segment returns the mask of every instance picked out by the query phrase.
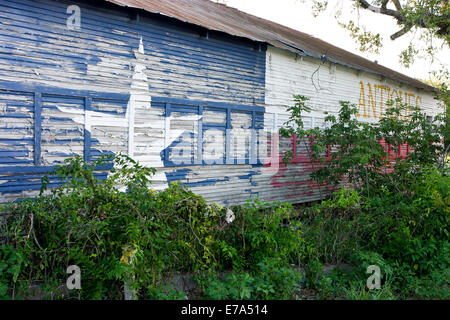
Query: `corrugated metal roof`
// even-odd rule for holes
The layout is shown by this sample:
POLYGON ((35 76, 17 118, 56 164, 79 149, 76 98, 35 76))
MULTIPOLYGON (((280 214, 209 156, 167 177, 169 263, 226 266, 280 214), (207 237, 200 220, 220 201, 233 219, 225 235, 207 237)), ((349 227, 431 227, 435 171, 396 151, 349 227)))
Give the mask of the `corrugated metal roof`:
POLYGON ((378 64, 304 33, 264 19, 245 13, 233 8, 207 0, 104 0, 125 7, 138 8, 156 14, 161 14, 185 22, 197 25, 212 30, 223 32, 232 35, 267 43, 280 48, 320 59, 324 54, 330 61, 356 69, 381 75, 415 87, 431 91, 436 91, 434 87, 378 64))

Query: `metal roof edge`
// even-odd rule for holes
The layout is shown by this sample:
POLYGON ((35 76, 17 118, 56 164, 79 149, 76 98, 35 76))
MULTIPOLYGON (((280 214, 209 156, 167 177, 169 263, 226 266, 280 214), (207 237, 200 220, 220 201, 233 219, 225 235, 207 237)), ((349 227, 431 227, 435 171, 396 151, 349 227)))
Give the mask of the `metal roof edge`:
MULTIPOLYGON (((294 35, 311 38, 310 40, 319 42, 328 46, 332 49, 351 55, 354 58, 370 65, 374 65, 372 69, 360 66, 355 63, 355 65, 350 64, 331 57, 327 57, 330 62, 353 69, 385 77, 416 88, 437 93, 440 89, 396 71, 358 55, 333 45, 327 42, 302 32, 274 22, 239 10, 235 8, 213 2, 209 0, 202 0, 208 2, 208 4, 222 7, 235 12, 252 19, 256 19, 262 22, 268 27, 272 25, 279 27, 290 32, 294 35), (395 78, 381 72, 372 70, 376 68, 384 69, 388 73, 396 75, 395 78)), ((264 37, 256 37, 247 33, 238 32, 232 33, 222 28, 218 28, 190 20, 181 18, 175 15, 147 8, 141 2, 150 5, 153 1, 139 0, 103 0, 106 2, 123 7, 136 9, 167 17, 189 24, 201 27, 213 31, 224 33, 229 35, 247 39, 257 42, 262 42, 286 50, 313 58, 318 59, 326 53, 315 52, 311 52, 294 44, 290 41, 285 41, 282 39, 276 39, 264 37)), ((170 3, 171 0, 164 0, 170 3)))

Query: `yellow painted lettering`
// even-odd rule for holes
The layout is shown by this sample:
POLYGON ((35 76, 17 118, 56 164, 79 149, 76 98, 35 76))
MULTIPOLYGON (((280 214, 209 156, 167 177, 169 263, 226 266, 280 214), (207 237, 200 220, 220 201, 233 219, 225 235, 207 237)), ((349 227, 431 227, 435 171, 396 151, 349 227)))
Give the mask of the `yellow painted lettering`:
POLYGON ((408 105, 406 117, 409 118, 412 113, 412 109, 411 98, 412 96, 414 99, 415 95, 411 93, 409 93, 408 96, 408 105), (409 115, 408 113, 409 111, 409 115))
POLYGON ((360 113, 361 107, 362 105, 364 112, 363 117, 367 117, 366 112, 365 102, 365 98, 364 85, 362 81, 360 81, 361 88, 360 91, 359 103, 358 107, 358 111, 356 115, 358 117, 360 117, 360 113))
POLYGON ((375 119, 377 118, 376 113, 376 91, 377 85, 374 85, 375 98, 373 97, 372 88, 370 83, 367 83, 369 91, 368 98, 368 103, 367 107, 368 111, 368 116, 366 117, 370 118, 370 105, 372 105, 372 109, 373 115, 375 119))
POLYGON ((420 96, 416 96, 416 107, 419 108, 420 108, 420 106, 422 102, 422 98, 420 96), (420 104, 419 102, 420 100, 420 104))
POLYGON ((385 86, 378 85, 378 88, 380 88, 380 114, 379 118, 382 119, 383 117, 383 92, 387 90, 387 94, 389 98, 390 89, 389 87, 385 87, 385 86))

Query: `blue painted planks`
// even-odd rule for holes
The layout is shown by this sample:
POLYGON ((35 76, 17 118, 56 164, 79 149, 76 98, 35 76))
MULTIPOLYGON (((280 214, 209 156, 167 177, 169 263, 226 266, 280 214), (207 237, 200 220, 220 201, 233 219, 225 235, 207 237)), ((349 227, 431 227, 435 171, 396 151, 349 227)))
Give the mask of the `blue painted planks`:
MULTIPOLYGON (((231 136, 228 134, 226 134, 226 138, 225 136, 226 141, 225 145, 226 155, 226 164, 233 164, 231 154, 231 136)), ((231 110, 232 109, 228 108, 227 109, 226 128, 228 133, 232 128, 231 123, 231 110)))
MULTIPOLYGON (((169 161, 169 146, 166 144, 168 143, 167 138, 167 130, 169 130, 168 125, 170 126, 170 121, 169 123, 166 119, 165 131, 165 134, 166 136, 164 140, 164 144, 165 149, 163 151, 164 154, 163 159, 165 166, 169 161)), ((166 102, 165 105, 165 118, 167 119, 170 118, 171 112, 171 104, 166 102)))
POLYGON ((42 119, 41 115, 42 109, 42 98, 41 93, 37 92, 35 93, 34 124, 34 164, 36 165, 40 165, 41 163, 41 145, 42 119))
POLYGON ((104 92, 92 90, 80 90, 64 88, 56 86, 52 86, 35 83, 23 83, 15 81, 0 81, 0 90, 4 90, 13 93, 18 93, 22 92, 27 93, 33 93, 38 92, 45 93, 49 95, 57 95, 69 97, 82 97, 87 96, 87 97, 111 100, 123 100, 128 101, 129 97, 129 94, 117 93, 104 92))
POLYGON ((165 166, 170 167, 192 165, 209 165, 214 164, 219 165, 225 163, 221 159, 211 160, 203 161, 203 137, 204 129, 217 129, 225 131, 225 152, 224 159, 226 164, 257 164, 261 162, 257 158, 257 133, 250 129, 257 129, 256 124, 263 115, 264 108, 253 105, 242 105, 204 101, 199 101, 184 99, 160 97, 152 97, 152 104, 165 104, 165 117, 169 119, 172 113, 176 113, 181 116, 186 115, 195 114, 199 116, 197 123, 197 132, 190 132, 186 131, 177 139, 167 146, 163 152, 163 161, 165 166), (244 157, 233 157, 231 147, 231 130, 233 128, 231 119, 235 112, 239 112, 249 115, 251 119, 251 123, 242 127, 251 131, 251 137, 244 157), (212 107, 216 111, 226 113, 224 124, 210 123, 205 123, 203 119, 203 111, 206 105, 208 109, 212 107), (197 151, 189 155, 191 157, 180 157, 176 155, 172 155, 172 150, 178 151, 180 147, 187 149, 192 146, 197 151), (187 134, 192 139, 185 141, 183 137, 187 138, 187 134))
MULTIPOLYGON (((26 66, 30 69, 28 77, 33 77, 33 68, 39 71, 39 67, 64 71, 64 75, 75 83, 82 79, 93 84, 114 84, 113 79, 124 82, 125 78, 119 73, 111 73, 104 77, 95 79, 86 76, 86 66, 99 64, 101 59, 133 59, 132 50, 137 48, 140 35, 148 56, 147 65, 155 74, 149 81, 150 88, 160 93, 170 90, 172 94, 184 98, 192 95, 223 100, 245 102, 250 103, 254 100, 260 103, 264 103, 265 53, 253 50, 253 43, 217 33, 208 39, 198 38, 198 29, 187 25, 169 23, 163 19, 143 18, 140 24, 131 23, 125 10, 107 10, 89 5, 84 1, 79 2, 82 9, 83 19, 82 33, 65 30, 66 3, 58 1, 42 1, 14 0, 0 6, 0 17, 9 23, 0 27, 6 32, 0 33, 0 37, 7 35, 9 38, 2 39, 4 51, 9 47, 9 62, 19 66, 26 66), (23 51, 21 55, 13 55, 18 50, 23 51), (200 85, 191 86, 188 82, 195 82, 200 85), (54 66, 48 63, 56 59, 54 66), (27 57, 32 59, 26 63, 27 57)), ((126 72, 126 64, 121 62, 114 67, 126 72)), ((57 75, 62 80, 63 76, 57 75)))
POLYGON ((202 164, 203 162, 203 105, 199 105, 198 108, 198 113, 199 117, 198 121, 197 146, 197 153, 195 158, 194 161, 195 164, 202 164))
POLYGON ((251 112, 255 111, 264 113, 266 108, 256 105, 250 104, 248 105, 232 103, 211 101, 198 100, 184 99, 168 97, 163 97, 157 96, 152 98, 152 103, 170 103, 174 105, 178 105, 188 107, 190 106, 192 111, 200 105, 207 105, 208 108, 225 109, 231 109, 237 111, 246 111, 251 112))
MULTIPOLYGON (((85 122, 84 133, 84 160, 85 162, 89 162, 91 158, 91 136, 90 129, 89 131, 86 127, 86 123, 85 122)), ((84 110, 86 115, 86 111, 91 109, 92 99, 91 97, 86 97, 85 100, 84 110)))
MULTIPOLYGON (((125 119, 133 81, 133 71, 137 63, 144 65, 153 108, 167 108, 165 117, 177 111, 177 115, 199 114, 199 120, 193 120, 196 124, 197 136, 191 140, 193 153, 192 161, 197 171, 203 171, 198 166, 205 164, 202 153, 205 130, 218 129, 225 131, 227 124, 219 117, 212 117, 210 122, 205 122, 202 115, 206 110, 215 108, 228 115, 228 129, 231 128, 230 115, 236 111, 252 113, 253 128, 257 126, 259 115, 264 114, 265 66, 265 51, 255 50, 253 41, 213 32, 206 38, 199 36, 200 28, 155 15, 142 15, 139 23, 130 20, 130 10, 90 1, 24 0, 0 1, 0 89, 7 89, 9 93, 40 95, 40 116, 35 116, 37 100, 28 105, 6 102, 7 115, 11 118, 28 120, 29 114, 33 116, 33 135, 26 136, 27 125, 15 124, 15 136, 6 136, 11 127, 0 128, 0 141, 6 149, 0 155, 0 170, 16 176, 26 176, 33 172, 44 173, 49 164, 60 163, 67 155, 80 154, 86 160, 92 160, 104 153, 115 153, 117 149, 117 139, 123 139, 130 134, 116 123, 125 119), (66 29, 66 9, 69 4, 80 4, 82 15, 82 30, 72 31, 66 29), (96 115, 98 122, 90 128, 83 119, 82 110, 96 115), (115 127, 107 129, 106 120, 101 122, 99 114, 103 114, 107 120, 116 117, 115 127), (141 37, 145 54, 136 53, 141 37), (77 118, 72 111, 64 111, 71 108, 81 110, 77 118), (106 144, 103 134, 109 134, 106 144), (14 83, 6 81, 14 78, 14 83), (36 127, 41 136, 36 135, 36 127)), ((27 189, 27 183, 35 185, 30 179, 18 179, 12 184, 4 185, 0 195, 10 187, 27 189)), ((153 127, 150 133, 137 133, 143 150, 146 142, 142 137, 149 134, 148 144, 153 146, 156 133, 153 127)), ((191 181, 192 186, 208 186, 224 180, 207 177, 198 184, 191 181)), ((169 147, 162 151, 164 163, 170 166, 169 147)), ((174 143, 181 147, 189 140, 174 143)), ((153 154, 143 156, 153 158, 153 154)))
MULTIPOLYGON (((120 116, 125 114, 126 103, 129 99, 129 95, 103 93, 84 90, 80 91, 2 81, 0 85, 0 102, 8 106, 6 113, 0 113, 0 135, 0 143, 11 146, 0 148, 0 194, 0 202, 2 202, 2 194, 18 194, 26 190, 39 190, 41 185, 40 179, 45 175, 50 174, 56 167, 48 164, 63 164, 64 159, 79 153, 61 151, 69 145, 71 149, 77 144, 84 146, 85 159, 90 160, 91 142, 89 130, 80 130, 80 124, 76 124, 70 113, 64 113, 66 109, 78 116, 80 112, 93 109, 99 114, 115 114, 120 116), (15 125, 8 127, 8 122, 4 121, 17 108, 26 108, 27 112, 23 118, 32 120, 32 138, 15 139, 10 137, 26 130, 31 130, 27 125, 15 125), (92 107, 92 101, 102 103, 103 107, 110 108, 116 107, 123 111, 119 113, 92 107), (32 159, 26 160, 32 152, 32 159), (42 165, 44 159, 46 165, 42 165)), ((53 182, 48 185, 56 188, 59 182, 53 182)), ((98 168, 99 171, 105 168, 98 168)))

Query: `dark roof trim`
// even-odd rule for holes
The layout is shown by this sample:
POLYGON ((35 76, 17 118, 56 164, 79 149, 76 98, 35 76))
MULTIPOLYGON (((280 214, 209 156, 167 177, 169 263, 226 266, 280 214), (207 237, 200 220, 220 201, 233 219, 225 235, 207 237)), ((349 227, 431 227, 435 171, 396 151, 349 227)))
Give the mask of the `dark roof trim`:
POLYGON ((212 30, 226 33, 231 35, 269 44, 296 53, 320 59, 325 55, 331 62, 355 69, 382 76, 416 88, 428 91, 437 92, 436 88, 420 81, 395 71, 318 39, 304 33, 270 21, 240 11, 222 4, 218 4, 208 0, 104 0, 120 6, 141 9, 154 14, 162 15, 212 30))

